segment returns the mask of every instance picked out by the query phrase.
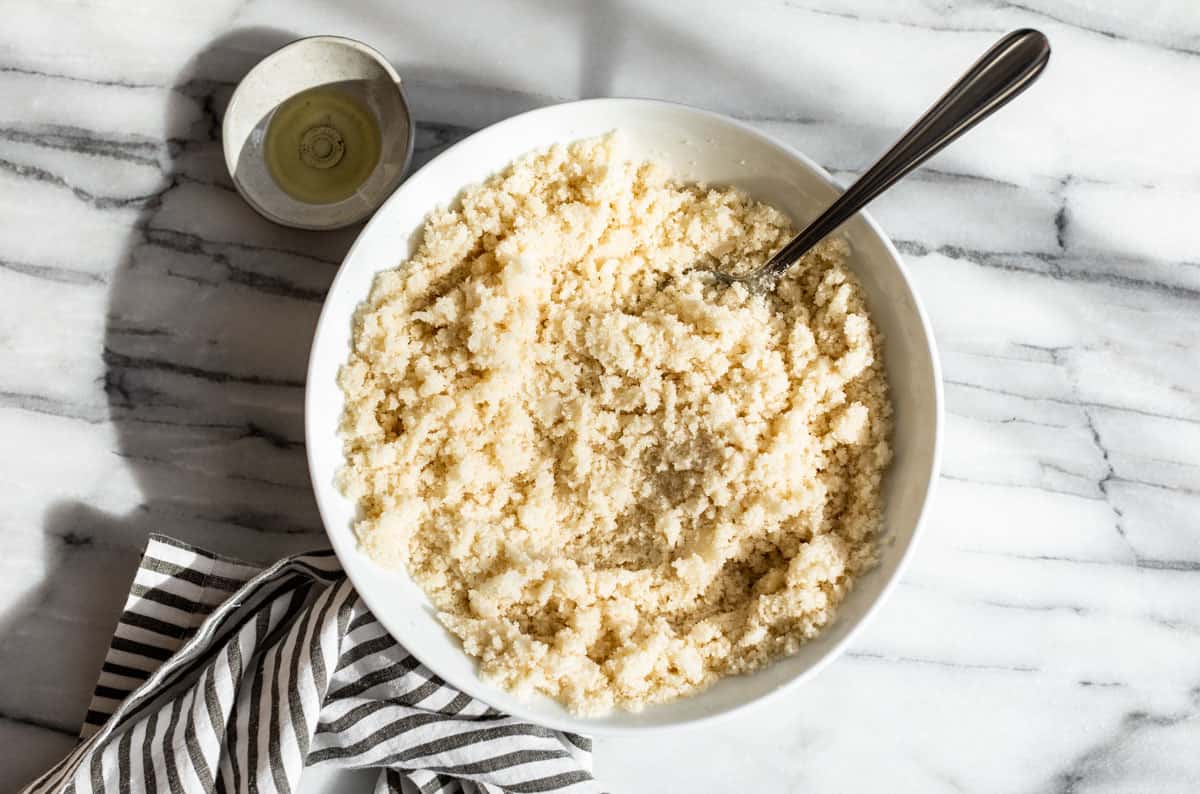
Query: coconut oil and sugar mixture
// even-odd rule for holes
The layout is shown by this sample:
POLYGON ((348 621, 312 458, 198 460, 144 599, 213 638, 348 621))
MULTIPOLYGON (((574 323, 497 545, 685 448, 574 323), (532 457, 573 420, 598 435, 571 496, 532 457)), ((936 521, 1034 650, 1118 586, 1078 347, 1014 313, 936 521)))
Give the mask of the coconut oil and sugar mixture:
POLYGON ((890 407, 874 329, 840 239, 826 240, 789 271, 769 295, 755 295, 687 272, 714 257, 729 272, 759 265, 794 234, 788 216, 733 189, 672 181, 659 166, 625 158, 618 134, 529 154, 429 217, 416 255, 379 277, 356 319, 353 353, 339 376, 347 401, 344 425, 346 460, 339 484, 362 508, 356 530, 363 548, 380 563, 408 569, 487 677, 518 693, 544 692, 583 715, 668 701, 791 652, 829 623, 856 576, 872 565, 881 518, 881 477, 889 461, 890 407))

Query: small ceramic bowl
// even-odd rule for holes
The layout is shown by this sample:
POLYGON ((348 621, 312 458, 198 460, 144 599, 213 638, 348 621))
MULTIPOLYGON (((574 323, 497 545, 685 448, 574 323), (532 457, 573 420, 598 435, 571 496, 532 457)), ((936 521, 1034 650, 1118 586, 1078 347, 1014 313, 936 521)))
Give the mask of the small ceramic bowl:
POLYGON ((353 529, 356 507, 335 485, 335 474, 344 461, 339 425, 345 401, 336 379, 351 350, 354 312, 370 291, 375 274, 398 266, 413 253, 428 212, 452 203, 464 187, 481 181, 527 151, 620 130, 633 157, 657 160, 679 179, 740 186, 754 197, 783 209, 802 227, 841 194, 841 188, 813 161, 745 124, 712 112, 654 100, 598 99, 538 109, 497 123, 448 149, 416 173, 379 209, 348 253, 328 293, 311 348, 306 388, 305 424, 308 461, 318 506, 334 550, 362 598, 378 619, 405 648, 446 681, 508 713, 546 726, 593 735, 626 734, 701 723, 773 696, 810 679, 839 654, 891 591, 914 547, 938 471, 942 397, 939 367, 931 327, 896 248, 869 216, 861 212, 839 229, 851 245, 850 266, 859 278, 873 319, 884 336, 884 359, 894 411, 893 460, 884 481, 885 515, 877 567, 860 578, 842 603, 834 623, 796 653, 752 674, 728 677, 696 695, 634 713, 619 710, 597 718, 580 718, 544 696, 521 700, 480 677, 476 664, 440 623, 428 598, 405 572, 383 569, 358 549, 353 529))
POLYGON ((237 189, 251 206, 273 222, 292 227, 317 230, 338 228, 361 221, 374 212, 401 182, 411 161, 414 127, 398 74, 380 53, 359 41, 335 36, 320 36, 296 40, 263 59, 249 72, 236 89, 225 113, 222 128, 225 163, 237 189), (263 150, 268 126, 280 105, 299 93, 322 86, 335 86, 357 97, 375 117, 381 137, 380 156, 372 172, 352 195, 334 203, 316 204, 299 201, 283 191, 269 172, 263 150))

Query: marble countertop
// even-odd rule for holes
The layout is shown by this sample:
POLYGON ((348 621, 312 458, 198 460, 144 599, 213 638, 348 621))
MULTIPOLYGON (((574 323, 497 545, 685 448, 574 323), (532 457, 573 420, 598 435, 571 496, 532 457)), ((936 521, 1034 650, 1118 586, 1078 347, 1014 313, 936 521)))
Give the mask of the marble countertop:
POLYGON ((947 400, 944 472, 921 547, 894 596, 848 653, 807 687, 707 729, 597 744, 597 772, 612 790, 986 792, 1195 792, 1200 786, 1200 265, 1200 17, 1192 0, 1148 4, 986 0, 790 0, 768 3, 353 2, 57 3, 9 0, 0 29, 0 620, 0 790, 12 790, 70 748, 140 549, 151 530, 257 560, 324 544, 303 456, 302 391, 307 347, 324 292, 354 234, 286 231, 257 217, 230 188, 217 141, 220 115, 235 82, 260 55, 296 36, 334 32, 364 39, 387 54, 406 81, 417 120, 418 164, 475 129, 532 107, 584 96, 641 95, 688 102, 745 119, 851 180, 981 51, 1006 30, 1033 25, 1050 35, 1055 55, 1041 83, 878 202, 872 212, 899 245, 930 312, 941 349, 947 400))

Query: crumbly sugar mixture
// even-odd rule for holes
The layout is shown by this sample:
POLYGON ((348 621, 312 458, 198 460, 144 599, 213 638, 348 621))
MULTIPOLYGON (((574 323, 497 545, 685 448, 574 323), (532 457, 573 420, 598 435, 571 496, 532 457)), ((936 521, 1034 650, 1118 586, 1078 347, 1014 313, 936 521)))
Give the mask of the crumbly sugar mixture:
POLYGON ((794 233, 786 215, 733 189, 672 181, 659 166, 624 158, 619 136, 610 135, 530 154, 463 195, 458 205, 431 214, 412 260, 378 276, 356 319, 353 352, 339 379, 347 398, 342 487, 362 508, 356 529, 362 548, 383 564, 407 567, 487 677, 520 694, 542 691, 583 715, 668 701, 791 652, 826 626, 857 575, 872 565, 881 517, 881 477, 889 460, 890 406, 874 330, 841 240, 827 240, 782 278, 774 292, 763 297, 690 271, 699 263, 732 271, 759 265, 794 233))

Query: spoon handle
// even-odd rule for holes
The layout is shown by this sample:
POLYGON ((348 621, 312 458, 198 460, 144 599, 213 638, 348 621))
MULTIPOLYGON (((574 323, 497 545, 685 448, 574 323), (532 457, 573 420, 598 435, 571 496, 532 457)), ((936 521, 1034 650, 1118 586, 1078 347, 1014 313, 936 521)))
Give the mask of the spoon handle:
POLYGON ((990 49, 906 132, 904 136, 822 214, 768 261, 760 271, 765 275, 777 275, 891 185, 1022 92, 1041 74, 1050 56, 1049 42, 1041 32, 1023 28, 1008 34, 990 49))

